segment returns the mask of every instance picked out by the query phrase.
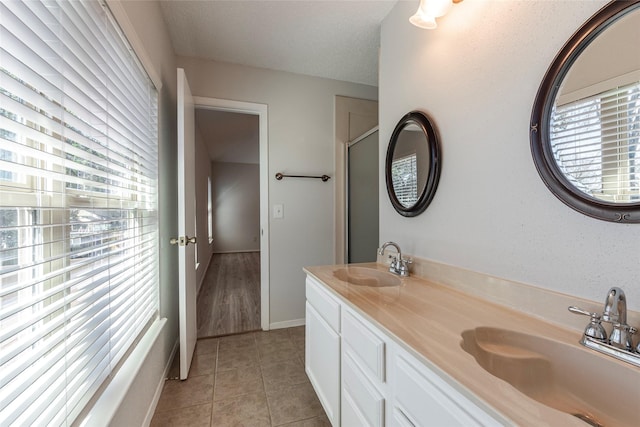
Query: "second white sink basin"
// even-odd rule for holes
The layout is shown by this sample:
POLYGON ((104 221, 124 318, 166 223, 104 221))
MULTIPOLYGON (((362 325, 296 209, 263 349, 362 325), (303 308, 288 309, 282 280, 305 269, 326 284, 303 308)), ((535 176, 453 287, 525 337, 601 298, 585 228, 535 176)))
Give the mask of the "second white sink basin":
POLYGON ((462 332, 462 348, 476 359, 479 365, 491 374, 505 381, 527 396, 550 407, 572 415, 592 426, 627 426, 640 425, 640 369, 588 350, 540 337, 498 328, 480 327, 462 332))
POLYGON ((402 282, 400 278, 390 273, 373 268, 354 266, 350 266, 336 269, 333 274, 338 279, 353 285, 376 287, 384 287, 399 286, 402 282))

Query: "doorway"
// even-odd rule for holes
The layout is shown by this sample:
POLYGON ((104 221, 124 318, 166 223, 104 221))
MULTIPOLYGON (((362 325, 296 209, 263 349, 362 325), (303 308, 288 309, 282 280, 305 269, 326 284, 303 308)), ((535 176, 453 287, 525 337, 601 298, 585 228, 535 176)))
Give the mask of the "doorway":
POLYGON ((199 130, 202 141, 206 143, 206 151, 210 174, 207 207, 207 221, 209 229, 208 245, 210 249, 207 260, 208 264, 200 275, 198 301, 198 338, 244 332, 257 329, 269 330, 269 259, 267 199, 268 192, 267 165, 267 105, 211 98, 193 97, 196 108, 196 126, 199 130))

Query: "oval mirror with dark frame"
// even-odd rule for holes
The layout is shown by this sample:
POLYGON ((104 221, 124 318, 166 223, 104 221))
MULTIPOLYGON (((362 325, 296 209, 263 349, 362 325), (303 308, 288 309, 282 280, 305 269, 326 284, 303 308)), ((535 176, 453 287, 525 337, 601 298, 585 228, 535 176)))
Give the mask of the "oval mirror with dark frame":
POLYGON ((423 212, 433 199, 440 178, 441 158, 439 142, 435 128, 426 114, 419 111, 412 111, 401 118, 393 131, 387 151, 385 169, 386 185, 390 200, 396 211, 402 215, 408 217, 416 216, 423 212))
POLYGON ((640 53, 640 0, 628 1, 612 1, 599 11, 578 30, 559 52, 545 75, 535 100, 531 118, 530 139, 532 154, 537 170, 551 192, 573 209, 595 218, 614 222, 640 223, 640 53))

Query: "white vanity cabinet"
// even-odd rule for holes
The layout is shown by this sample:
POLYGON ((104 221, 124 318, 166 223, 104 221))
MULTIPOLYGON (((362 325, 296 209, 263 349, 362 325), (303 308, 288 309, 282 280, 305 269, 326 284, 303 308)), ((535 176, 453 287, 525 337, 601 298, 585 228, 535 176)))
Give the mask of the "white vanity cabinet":
POLYGON ((314 279, 308 276, 306 283, 307 300, 306 307, 306 371, 333 426, 355 427, 412 426, 444 426, 448 427, 497 426, 503 425, 446 381, 438 374, 407 351, 391 337, 339 298, 333 295, 314 279))
POLYGON ((335 427, 340 426, 340 308, 340 302, 326 291, 323 287, 310 277, 306 279, 306 295, 305 358, 305 370, 331 423, 335 427))

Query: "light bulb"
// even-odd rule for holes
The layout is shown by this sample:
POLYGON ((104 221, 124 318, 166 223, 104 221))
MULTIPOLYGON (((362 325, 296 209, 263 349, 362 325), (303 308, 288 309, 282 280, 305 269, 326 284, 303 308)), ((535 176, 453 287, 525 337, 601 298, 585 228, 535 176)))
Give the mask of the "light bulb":
POLYGON ((414 15, 409 18, 410 23, 420 28, 427 29, 433 29, 437 28, 437 24, 434 17, 423 14, 418 10, 414 15))
POLYGON ((443 16, 448 12, 452 5, 452 0, 420 0, 419 6, 415 14, 408 19, 415 26, 426 29, 433 29, 437 27, 435 18, 443 16))
POLYGON ((443 16, 448 12, 452 5, 452 0, 421 0, 420 7, 426 15, 431 16, 435 18, 443 16))

